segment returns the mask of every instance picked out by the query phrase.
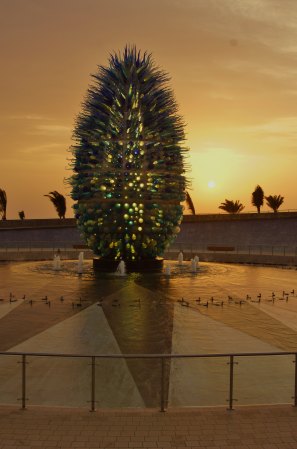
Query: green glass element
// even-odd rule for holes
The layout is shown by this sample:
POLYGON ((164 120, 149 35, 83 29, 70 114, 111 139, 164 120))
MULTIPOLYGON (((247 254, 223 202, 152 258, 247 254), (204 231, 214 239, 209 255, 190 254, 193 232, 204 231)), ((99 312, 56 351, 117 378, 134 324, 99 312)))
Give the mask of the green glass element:
POLYGON ((87 243, 96 255, 109 259, 117 260, 122 259, 127 260, 153 259, 161 255, 178 233, 183 211, 181 204, 184 200, 187 183, 185 175, 184 156, 186 149, 184 145, 184 124, 177 112, 177 106, 171 90, 168 85, 169 76, 157 67, 149 54, 137 52, 135 47, 126 47, 123 54, 111 54, 108 67, 100 66, 98 71, 93 77, 94 83, 89 89, 81 113, 78 117, 74 133, 75 143, 72 148, 73 157, 72 166, 74 173, 70 180, 72 187, 72 197, 75 201, 74 208, 78 226, 87 243))

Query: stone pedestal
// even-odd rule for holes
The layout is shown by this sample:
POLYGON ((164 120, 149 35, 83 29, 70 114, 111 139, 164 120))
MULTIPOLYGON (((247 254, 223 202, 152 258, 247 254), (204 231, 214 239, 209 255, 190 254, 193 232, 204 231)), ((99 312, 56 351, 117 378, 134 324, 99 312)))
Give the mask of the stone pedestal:
MULTIPOLYGON (((155 272, 162 271, 163 267, 163 258, 158 258, 154 259, 146 259, 135 261, 125 261, 126 271, 129 272, 155 272)), ((94 271, 99 272, 115 272, 119 264, 119 261, 111 260, 112 259, 96 258, 96 256, 93 260, 93 265, 94 271)))

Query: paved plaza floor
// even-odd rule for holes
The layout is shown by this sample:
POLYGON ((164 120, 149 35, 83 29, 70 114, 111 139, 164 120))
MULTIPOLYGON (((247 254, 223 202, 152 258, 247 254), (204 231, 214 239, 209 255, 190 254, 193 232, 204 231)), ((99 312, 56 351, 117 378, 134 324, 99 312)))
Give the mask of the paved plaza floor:
POLYGON ((156 410, 138 409, 105 411, 99 410, 93 413, 80 409, 40 407, 32 407, 23 411, 13 406, 0 406, 0 449, 8 449, 21 448, 25 449, 80 448, 116 448, 129 449, 133 448, 190 449, 297 449, 297 409, 290 406, 239 407, 232 411, 228 411, 224 408, 205 408, 171 409, 164 414, 156 410))
MULTIPOLYGON (((61 359, 27 356, 26 377, 28 409, 23 411, 19 408, 21 392, 21 369, 19 356, 5 355, 0 359, 0 400, 6 406, 0 406, 0 449, 96 448, 249 449, 297 449, 297 409, 289 405, 261 406, 241 406, 245 404, 290 403, 294 392, 295 368, 293 356, 241 361, 235 368, 235 411, 204 406, 225 404, 228 397, 229 377, 228 358, 219 364, 173 360, 169 369, 165 370, 165 402, 170 405, 166 414, 151 408, 160 403, 160 364, 156 367, 146 362, 137 363, 132 359, 125 362, 121 359, 111 363, 96 362, 96 399, 99 409, 93 413, 89 412, 91 368, 89 359, 61 359)), ((53 274, 51 267, 46 271, 43 264, 4 264, 0 270, 2 284, 0 290, 0 351, 82 354, 186 354, 200 353, 297 351, 297 291, 295 271, 266 268, 202 265, 198 277, 182 272, 171 279, 139 277, 122 278, 80 277, 66 263, 64 272, 53 274), (180 300, 184 295, 188 302, 187 308, 180 300), (242 304, 240 299, 246 298, 246 292, 251 299, 242 304), (224 297, 224 307, 217 302, 224 297)))

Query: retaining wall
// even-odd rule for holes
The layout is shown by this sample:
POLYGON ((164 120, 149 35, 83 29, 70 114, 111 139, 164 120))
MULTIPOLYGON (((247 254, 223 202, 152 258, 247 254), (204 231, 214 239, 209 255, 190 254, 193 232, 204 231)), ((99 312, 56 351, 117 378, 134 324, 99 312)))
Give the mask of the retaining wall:
MULTIPOLYGON (((297 212, 281 212, 280 213, 242 214, 234 215, 224 214, 185 216, 181 225, 181 230, 176 240, 170 249, 171 253, 165 253, 168 258, 174 249, 184 249, 190 256, 192 248, 203 260, 229 262, 254 263, 280 263, 297 264, 297 212), (281 253, 276 255, 272 250, 271 255, 266 254, 237 254, 240 247, 258 246, 263 248, 284 247, 283 258, 281 253), (216 248, 216 251, 209 252, 209 248, 216 248)), ((21 251, 23 255, 15 253, 4 252, 6 248, 33 248, 52 247, 51 257, 56 248, 75 248, 83 244, 74 219, 28 219, 24 220, 8 220, 0 222, 0 260, 24 260, 25 256, 30 260, 39 260, 46 257, 43 251, 37 256, 37 252, 21 251)), ((77 257, 78 251, 74 253, 69 252, 69 256, 77 257)))
POLYGON ((229 246, 247 246, 252 245, 275 246, 288 246, 293 247, 297 246, 297 212, 285 213, 240 214, 234 215, 225 214, 209 215, 186 216, 181 227, 181 231, 177 237, 175 244, 185 243, 188 244, 192 243, 200 246, 204 245, 229 246))
POLYGON ((0 221, 0 246, 11 245, 15 246, 19 243, 21 247, 27 244, 31 244, 35 246, 42 242, 51 242, 54 247, 58 243, 64 243, 69 246, 83 244, 80 234, 77 228, 75 219, 26 219, 24 220, 12 220, 0 221))

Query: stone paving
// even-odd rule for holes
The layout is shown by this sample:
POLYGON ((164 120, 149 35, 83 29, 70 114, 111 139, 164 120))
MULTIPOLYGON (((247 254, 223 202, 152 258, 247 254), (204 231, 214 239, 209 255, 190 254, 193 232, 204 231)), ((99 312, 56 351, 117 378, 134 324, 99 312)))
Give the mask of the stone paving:
POLYGON ((118 410, 101 410, 91 413, 85 409, 31 407, 23 411, 15 407, 7 406, 0 406, 0 449, 13 449, 17 448, 30 449, 110 448, 129 449, 133 448, 188 449, 297 449, 297 409, 291 406, 239 407, 232 411, 228 411, 224 408, 171 409, 164 414, 156 410, 140 409, 118 410))

